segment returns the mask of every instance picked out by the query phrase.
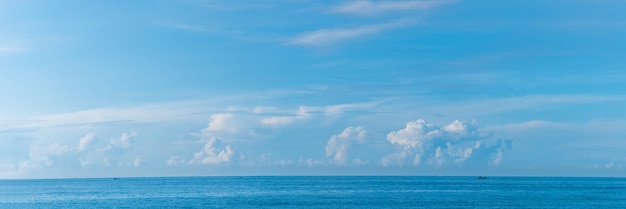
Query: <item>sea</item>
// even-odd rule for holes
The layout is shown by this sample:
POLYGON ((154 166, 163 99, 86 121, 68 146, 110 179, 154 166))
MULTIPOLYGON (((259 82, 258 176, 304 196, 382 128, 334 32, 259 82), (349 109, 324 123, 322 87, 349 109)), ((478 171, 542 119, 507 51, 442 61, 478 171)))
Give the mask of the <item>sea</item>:
POLYGON ((0 180, 0 208, 586 208, 626 208, 626 178, 526 177, 487 177, 483 179, 475 177, 371 176, 265 176, 261 177, 190 177, 61 179, 15 180, 0 180))

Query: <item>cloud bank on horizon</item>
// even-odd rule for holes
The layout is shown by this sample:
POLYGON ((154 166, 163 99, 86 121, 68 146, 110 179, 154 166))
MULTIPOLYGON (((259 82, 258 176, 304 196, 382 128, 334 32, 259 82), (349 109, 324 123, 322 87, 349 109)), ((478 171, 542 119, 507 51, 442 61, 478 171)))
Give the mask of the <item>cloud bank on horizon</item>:
POLYGON ((218 1, 102 2, 92 3, 34 1, 0 2, 0 70, 0 178, 25 178, 210 175, 538 175, 623 176, 625 158, 626 73, 622 59, 626 43, 622 42, 625 2, 548 1, 492 2, 429 0, 266 1, 258 2, 218 1))

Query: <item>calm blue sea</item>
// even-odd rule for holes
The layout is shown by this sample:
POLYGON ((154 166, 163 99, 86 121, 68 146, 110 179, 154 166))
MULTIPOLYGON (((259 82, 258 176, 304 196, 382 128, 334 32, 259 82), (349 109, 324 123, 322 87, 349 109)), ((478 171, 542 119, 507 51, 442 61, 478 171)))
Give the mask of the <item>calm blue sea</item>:
POLYGON ((175 177, 171 178, 67 179, 39 180, 0 180, 0 208, 626 208, 626 178, 554 178, 524 177, 490 177, 486 179, 479 179, 475 177, 175 177))

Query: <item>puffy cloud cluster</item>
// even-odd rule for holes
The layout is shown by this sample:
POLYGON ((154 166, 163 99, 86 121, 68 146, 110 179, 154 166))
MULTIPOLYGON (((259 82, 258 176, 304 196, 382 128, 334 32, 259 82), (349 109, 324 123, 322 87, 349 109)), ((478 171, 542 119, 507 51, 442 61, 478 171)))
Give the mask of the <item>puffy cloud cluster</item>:
POLYGON ((204 140, 208 139, 200 150, 194 153, 190 160, 188 160, 179 155, 170 156, 170 157, 165 163, 169 166, 174 166, 184 164, 200 164, 215 165, 230 162, 235 153, 234 149, 228 144, 223 144, 222 137, 232 137, 245 133, 245 130, 249 128, 244 123, 240 123, 240 118, 237 118, 236 115, 228 113, 213 114, 207 128, 202 129, 201 136, 204 140))
MULTIPOLYGON (((360 127, 350 127, 346 128, 339 134, 334 135, 329 139, 325 148, 326 156, 330 158, 333 163, 340 165, 345 164, 348 153, 349 147, 354 143, 362 143, 365 139, 367 132, 363 127, 359 126, 360 127)), ((355 163, 364 163, 360 160, 356 159, 355 163)))
POLYGON ((61 145, 56 142, 49 145, 41 147, 37 146, 31 146, 29 150, 29 160, 21 162, 20 167, 25 168, 37 168, 50 166, 54 163, 54 159, 66 154, 72 151, 69 147, 65 145, 61 145))
MULTIPOLYGON (((185 155, 173 155, 164 162, 170 166, 185 164, 206 164, 215 165, 230 162, 237 151, 230 144, 238 140, 262 137, 262 134, 277 127, 290 125, 297 122, 316 118, 330 116, 336 117, 347 111, 371 107, 379 104, 379 101, 365 103, 354 103, 320 106, 299 106, 297 110, 290 110, 267 106, 260 106, 253 108, 233 107, 229 107, 225 113, 220 113, 211 115, 207 127, 201 130, 200 136, 202 141, 206 141, 200 151, 194 153, 192 157, 181 157, 185 155)), ((366 131, 361 127, 352 127, 347 129, 342 133, 332 137, 327 146, 327 155, 332 156, 334 162, 340 164, 344 163, 348 148, 352 142, 347 138, 346 134, 351 135, 350 131, 362 132, 357 134, 356 138, 357 142, 362 141, 366 131)), ((124 145, 124 136, 118 141, 114 142, 118 145, 124 145)), ((360 164, 366 163, 358 159, 355 163, 360 164)))
POLYGON ((209 139, 209 141, 205 143, 200 151, 194 153, 192 159, 188 160, 181 156, 177 155, 172 156, 166 161, 166 165, 173 166, 187 164, 215 165, 226 163, 230 162, 233 157, 235 153, 234 149, 229 145, 222 145, 222 141, 218 138, 214 137, 209 139))
POLYGON ((212 165, 224 163, 229 162, 233 156, 234 152, 230 145, 221 145, 221 141, 217 138, 211 138, 204 146, 201 151, 195 153, 192 160, 189 161, 190 164, 198 163, 203 164, 212 164, 212 165))
POLYGON ((400 151, 390 154, 382 159, 382 164, 387 166, 392 164, 403 165, 418 165, 424 163, 435 166, 443 166, 449 164, 454 164, 459 165, 471 159, 478 161, 485 161, 490 165, 498 165, 501 161, 504 150, 511 148, 511 141, 499 141, 494 145, 488 146, 484 146, 482 141, 490 136, 489 134, 479 130, 474 122, 463 122, 456 120, 449 124, 442 127, 438 127, 421 119, 420 120, 408 122, 405 128, 388 133, 387 140, 392 144, 398 147, 400 151))
POLYGON ((126 149, 130 147, 132 142, 131 141, 135 136, 136 138, 136 133, 135 131, 131 131, 131 133, 123 133, 120 138, 114 138, 110 140, 110 146, 115 146, 126 149))
POLYGON ((120 137, 112 138, 107 142, 101 143, 97 143, 97 139, 93 133, 87 134, 78 140, 77 146, 63 145, 56 142, 46 145, 30 145, 28 160, 21 161, 18 167, 22 170, 37 169, 45 167, 65 167, 72 168, 74 164, 84 168, 94 165, 103 166, 112 166, 123 167, 127 166, 134 167, 139 167, 142 162, 141 156, 129 156, 127 151, 131 148, 137 135, 136 131, 132 131, 127 133, 122 133, 120 137))

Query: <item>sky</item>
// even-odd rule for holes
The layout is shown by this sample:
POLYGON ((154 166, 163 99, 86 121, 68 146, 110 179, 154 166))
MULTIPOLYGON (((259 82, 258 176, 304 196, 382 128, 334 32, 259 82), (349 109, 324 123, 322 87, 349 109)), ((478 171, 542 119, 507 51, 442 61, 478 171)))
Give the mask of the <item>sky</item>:
POLYGON ((142 176, 305 175, 475 175, 536 176, 626 176, 626 46, 626 3, 622 1, 544 0, 512 1, 424 0, 375 1, 371 0, 324 1, 288 0, 225 1, 211 0, 97 1, 0 0, 0 178, 76 178, 142 176))

